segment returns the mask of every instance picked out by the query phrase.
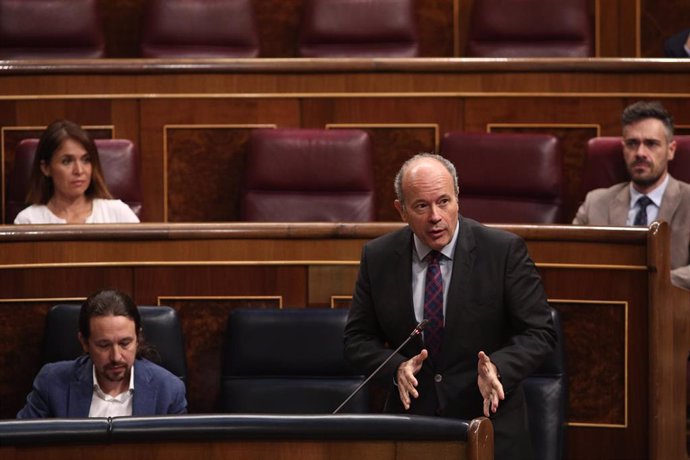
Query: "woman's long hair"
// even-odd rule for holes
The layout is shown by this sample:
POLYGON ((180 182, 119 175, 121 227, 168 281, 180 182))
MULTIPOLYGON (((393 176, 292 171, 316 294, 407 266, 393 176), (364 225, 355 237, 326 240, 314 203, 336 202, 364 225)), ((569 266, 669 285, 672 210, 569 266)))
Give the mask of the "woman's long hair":
POLYGON ((84 195, 90 198, 98 198, 111 199, 112 197, 106 185, 97 149, 94 142, 84 130, 77 124, 67 120, 57 120, 50 124, 41 135, 34 158, 29 186, 26 201, 30 204, 47 204, 55 192, 52 178, 44 175, 41 169, 42 164, 49 165, 54 154, 66 139, 71 139, 82 145, 89 155, 92 166, 91 181, 84 195))

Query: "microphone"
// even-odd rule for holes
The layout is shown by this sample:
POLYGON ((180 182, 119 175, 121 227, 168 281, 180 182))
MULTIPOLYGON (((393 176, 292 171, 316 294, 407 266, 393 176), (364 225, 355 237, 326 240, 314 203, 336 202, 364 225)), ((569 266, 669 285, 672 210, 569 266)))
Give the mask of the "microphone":
POLYGON ((410 334, 388 357, 353 391, 332 413, 334 415, 338 413, 377 373, 381 370, 383 366, 389 362, 412 338, 420 334, 429 321, 428 319, 423 319, 414 329, 410 334))

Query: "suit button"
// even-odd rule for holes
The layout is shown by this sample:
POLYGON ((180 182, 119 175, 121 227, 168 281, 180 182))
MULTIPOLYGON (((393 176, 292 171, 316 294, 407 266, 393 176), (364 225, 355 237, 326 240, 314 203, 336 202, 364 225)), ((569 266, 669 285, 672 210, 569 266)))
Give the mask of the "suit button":
POLYGON ((443 378, 441 374, 435 374, 434 376, 434 380, 437 384, 438 383, 442 382, 443 378))

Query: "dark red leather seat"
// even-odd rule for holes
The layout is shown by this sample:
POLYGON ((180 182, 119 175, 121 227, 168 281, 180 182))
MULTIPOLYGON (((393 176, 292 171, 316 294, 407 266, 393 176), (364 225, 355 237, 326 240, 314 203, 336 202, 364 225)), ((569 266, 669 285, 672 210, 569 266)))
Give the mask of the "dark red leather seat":
MULTIPOLYGON (((142 197, 138 171, 139 162, 137 149, 131 141, 123 139, 98 139, 94 141, 98 150, 106 184, 113 197, 121 200, 130 206, 137 216, 141 219, 142 211, 142 197)), ((27 192, 38 139, 24 139, 18 143, 15 149, 14 168, 7 180, 6 207, 6 223, 11 224, 19 212, 26 207, 25 201, 27 192)))
POLYGON ((0 59, 84 58, 99 58, 105 55, 105 47, 101 19, 98 6, 98 0, 0 0, 0 59))
POLYGON ((145 3, 141 47, 142 57, 155 58, 227 58, 256 57, 259 53, 259 43, 251 0, 149 0, 145 3))
MULTIPOLYGON (((584 168, 582 177, 581 198, 584 199, 586 193, 594 189, 608 187, 621 182, 629 181, 630 179, 623 155, 621 136, 602 136, 588 140, 584 168)), ((674 159, 668 163, 669 173, 676 179, 690 183, 690 135, 674 136, 677 146, 674 159)))
POLYGON ((621 136, 603 136, 590 139, 587 144, 581 187, 581 198, 584 199, 586 193, 594 189, 608 187, 618 183, 630 180, 623 155, 621 140, 621 136))
POLYGON ((300 37, 299 54, 303 57, 414 57, 419 55, 419 49, 416 12, 414 6, 414 0, 306 0, 300 37))
POLYGON ((682 181, 690 183, 690 135, 678 135, 673 138, 676 140, 677 146, 674 158, 669 164, 669 173, 675 178, 682 181))
POLYGON ((371 154, 371 143, 368 133, 362 130, 282 129, 260 129, 252 132, 249 139, 244 178, 244 191, 241 203, 241 218, 246 221, 278 221, 282 222, 309 221, 339 221, 350 222, 374 220, 374 185, 371 154))
POLYGON ((560 222, 562 199, 562 158, 558 139, 552 135, 542 134, 503 133, 499 134, 449 132, 444 135, 441 144, 441 154, 456 166, 459 179, 460 196, 459 201, 461 214, 484 223, 550 224, 560 222))
POLYGON ((475 0, 472 5, 467 51, 467 57, 587 57, 593 55, 593 32, 586 0, 475 0))

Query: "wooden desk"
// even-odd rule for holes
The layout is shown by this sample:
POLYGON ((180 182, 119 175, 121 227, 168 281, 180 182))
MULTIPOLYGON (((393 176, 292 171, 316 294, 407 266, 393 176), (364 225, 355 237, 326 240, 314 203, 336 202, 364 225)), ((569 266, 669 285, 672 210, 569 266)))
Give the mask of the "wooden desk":
POLYGON ((438 460, 493 460, 493 429, 490 421, 483 417, 468 421, 430 417, 378 415, 246 415, 131 417, 118 417, 111 419, 54 419, 11 421, 0 421, 0 457, 5 460, 40 459, 70 460, 80 458, 148 460, 178 458, 229 459, 270 459, 321 460, 325 459, 404 460, 420 458, 432 458, 438 460))
MULTIPOLYGON (((0 226, 0 385, 1 417, 12 417, 21 406, 40 364, 40 349, 45 311, 53 304, 67 300, 78 301, 99 288, 111 285, 132 293, 138 304, 170 305, 180 313, 186 339, 189 370, 188 397, 192 413, 214 412, 218 398, 220 353, 228 311, 237 307, 269 308, 347 306, 353 288, 362 245, 371 238, 400 227, 397 223, 371 224, 144 224, 133 226, 0 226)), ((665 224, 652 229, 557 226, 507 226, 503 228, 523 236, 543 278, 550 303, 560 310, 563 319, 569 383, 568 458, 649 458, 658 460, 685 457, 685 370, 687 361, 690 299, 685 291, 672 287, 669 280, 668 229, 665 224)))

